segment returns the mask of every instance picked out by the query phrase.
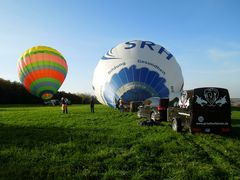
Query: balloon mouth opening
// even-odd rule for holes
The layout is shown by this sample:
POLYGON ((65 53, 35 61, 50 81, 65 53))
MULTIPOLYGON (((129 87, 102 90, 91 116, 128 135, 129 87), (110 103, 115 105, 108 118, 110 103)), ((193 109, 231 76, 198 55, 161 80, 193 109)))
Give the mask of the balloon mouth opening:
POLYGON ((136 89, 132 89, 127 91, 120 96, 121 98, 126 99, 125 102, 130 103, 132 101, 143 101, 148 98, 154 96, 152 92, 143 88, 140 88, 136 89))
POLYGON ((129 103, 132 101, 143 101, 151 97, 168 97, 169 95, 169 91, 167 87, 166 87, 164 83, 159 83, 156 89, 149 85, 143 82, 130 82, 120 87, 119 89, 115 90, 111 89, 111 85, 107 84, 106 87, 104 94, 105 103, 110 106, 113 107, 116 105, 116 101, 120 98, 124 98, 123 99, 125 103, 129 103))
POLYGON ((43 100, 47 100, 52 98, 53 96, 53 94, 49 93, 44 93, 44 95, 43 93, 41 97, 43 100))

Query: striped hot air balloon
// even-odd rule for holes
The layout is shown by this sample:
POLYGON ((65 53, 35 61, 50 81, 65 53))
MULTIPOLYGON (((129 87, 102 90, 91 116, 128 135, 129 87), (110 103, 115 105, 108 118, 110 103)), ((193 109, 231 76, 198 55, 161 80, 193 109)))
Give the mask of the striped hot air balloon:
POLYGON ((23 55, 19 58, 18 63, 18 74, 21 82, 28 91, 32 94, 40 97, 45 100, 47 99, 51 99, 54 94, 55 94, 62 84, 67 74, 68 68, 67 63, 65 59, 60 52, 50 47, 44 46, 35 46, 25 51, 23 55))

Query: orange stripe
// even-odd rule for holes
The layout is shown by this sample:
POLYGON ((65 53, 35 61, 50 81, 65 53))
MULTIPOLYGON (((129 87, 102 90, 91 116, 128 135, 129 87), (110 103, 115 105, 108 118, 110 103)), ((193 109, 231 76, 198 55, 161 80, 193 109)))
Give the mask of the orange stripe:
POLYGON ((24 81, 24 85, 28 91, 30 91, 30 87, 31 83, 38 79, 42 78, 46 78, 46 77, 55 79, 59 80, 61 84, 62 84, 65 78, 64 74, 61 73, 55 70, 49 69, 45 69, 43 70, 37 70, 32 72, 28 74, 24 81))
POLYGON ((55 55, 44 53, 37 53, 39 54, 34 54, 23 59, 24 60, 19 60, 22 65, 21 67, 22 69, 29 64, 36 62, 47 61, 55 62, 61 65, 67 69, 65 70, 69 69, 67 67, 66 61, 63 59, 55 55))

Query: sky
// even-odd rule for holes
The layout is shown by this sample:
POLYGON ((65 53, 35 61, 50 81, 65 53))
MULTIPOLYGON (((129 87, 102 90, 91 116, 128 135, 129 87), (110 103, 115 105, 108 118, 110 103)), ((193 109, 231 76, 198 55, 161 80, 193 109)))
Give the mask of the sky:
POLYGON ((150 0, 146 1, 136 0, 45 0, 38 1, 32 0, 0 0, 0 77, 7 80, 20 82, 17 71, 17 61, 22 53, 33 46, 42 45, 53 47, 59 51, 66 58, 68 65, 68 74, 63 84, 59 90, 74 93, 93 93, 92 84, 93 72, 100 59, 106 52, 120 43, 135 40, 144 40, 151 41, 164 47, 172 53, 181 67, 184 79, 184 89, 189 89, 206 86, 214 86, 226 88, 228 89, 232 98, 240 97, 240 0, 234 0, 150 0))

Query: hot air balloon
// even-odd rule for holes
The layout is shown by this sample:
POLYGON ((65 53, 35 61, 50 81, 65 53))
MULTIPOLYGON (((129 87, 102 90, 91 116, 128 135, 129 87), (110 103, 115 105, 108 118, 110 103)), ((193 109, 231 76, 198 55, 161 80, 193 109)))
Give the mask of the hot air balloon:
POLYGON ((121 97, 125 102, 136 101, 142 101, 150 97, 165 97, 172 99, 174 95, 178 94, 182 91, 184 82, 181 69, 173 55, 162 46, 156 44, 150 41, 133 40, 128 42, 122 43, 113 48, 102 57, 96 67, 94 72, 92 84, 94 92, 98 100, 103 104, 113 107, 115 107, 117 100, 121 97))
POLYGON ((18 60, 18 74, 21 82, 28 91, 32 94, 36 96, 40 97, 45 100, 50 99, 55 94, 62 84, 66 76, 68 69, 67 63, 61 53, 54 49, 50 47, 44 46, 35 46, 25 51, 22 55, 18 60))

